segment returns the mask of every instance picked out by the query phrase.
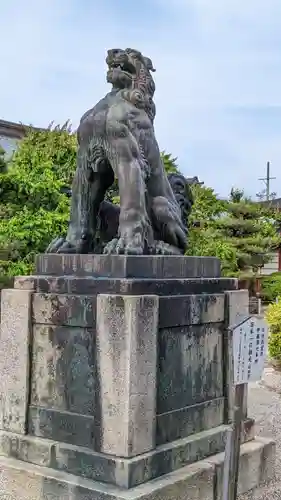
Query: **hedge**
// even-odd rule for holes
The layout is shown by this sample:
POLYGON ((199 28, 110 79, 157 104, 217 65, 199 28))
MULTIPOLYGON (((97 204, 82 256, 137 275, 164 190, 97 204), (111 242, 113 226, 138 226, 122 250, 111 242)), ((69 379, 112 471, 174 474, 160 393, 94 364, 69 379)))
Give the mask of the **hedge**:
POLYGON ((267 309, 266 314, 266 319, 268 323, 270 332, 269 339, 269 353, 270 357, 279 362, 281 362, 281 296, 278 302, 270 304, 267 309))

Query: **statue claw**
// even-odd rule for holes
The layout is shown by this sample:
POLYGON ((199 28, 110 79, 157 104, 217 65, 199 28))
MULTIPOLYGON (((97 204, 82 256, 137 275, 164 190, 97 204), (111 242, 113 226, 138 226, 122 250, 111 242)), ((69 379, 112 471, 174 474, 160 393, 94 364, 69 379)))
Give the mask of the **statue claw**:
POLYGON ((70 243, 66 238, 62 237, 57 237, 50 243, 45 252, 51 254, 76 254, 74 253, 83 254, 87 254, 91 250, 92 244, 89 238, 82 238, 75 244, 70 243))
POLYGON ((112 241, 108 243, 104 249, 104 254, 135 255, 143 255, 143 251, 144 247, 141 243, 139 237, 138 239, 137 235, 131 240, 127 240, 122 237, 113 239, 112 241))
POLYGON ((164 242, 165 241, 157 240, 159 241, 155 241, 154 245, 150 248, 150 252, 148 252, 152 255, 182 255, 182 253, 178 247, 169 244, 164 242))

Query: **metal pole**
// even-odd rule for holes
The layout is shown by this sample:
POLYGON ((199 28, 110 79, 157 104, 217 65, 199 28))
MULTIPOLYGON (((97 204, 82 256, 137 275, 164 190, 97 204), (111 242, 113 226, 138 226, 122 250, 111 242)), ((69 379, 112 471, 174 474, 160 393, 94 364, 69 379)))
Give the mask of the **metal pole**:
POLYGON ((268 160, 267 164, 267 168, 266 183, 266 200, 269 201, 270 193, 270 163, 268 160))
MULTIPOLYGON (((271 194, 270 193, 270 180, 273 180, 277 178, 275 177, 270 177, 270 163, 268 160, 267 164, 266 177, 264 178, 259 178, 259 180, 264 181, 266 186, 266 188, 263 192, 259 193, 257 194, 260 194, 263 198, 263 194, 265 191, 266 200, 269 201, 270 199, 271 194)), ((274 194, 273 192, 272 195, 274 194)))
POLYGON ((226 432, 225 456, 224 464, 223 477, 223 485, 222 500, 232 500, 231 495, 231 488, 233 491, 231 469, 232 461, 233 435, 234 433, 233 427, 229 427, 226 432))
POLYGON ((227 431, 226 438, 225 456, 223 478, 223 489, 222 500, 237 500, 238 492, 239 469, 241 437, 243 416, 243 403, 245 388, 245 384, 235 386, 235 404, 233 425, 227 431))

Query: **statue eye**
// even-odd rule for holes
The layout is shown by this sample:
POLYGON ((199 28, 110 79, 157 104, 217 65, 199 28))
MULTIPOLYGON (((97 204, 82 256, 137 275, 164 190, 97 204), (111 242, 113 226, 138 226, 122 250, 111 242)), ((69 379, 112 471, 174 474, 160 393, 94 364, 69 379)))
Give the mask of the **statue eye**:
POLYGON ((140 59, 141 55, 141 53, 137 52, 132 52, 131 54, 134 59, 140 59))

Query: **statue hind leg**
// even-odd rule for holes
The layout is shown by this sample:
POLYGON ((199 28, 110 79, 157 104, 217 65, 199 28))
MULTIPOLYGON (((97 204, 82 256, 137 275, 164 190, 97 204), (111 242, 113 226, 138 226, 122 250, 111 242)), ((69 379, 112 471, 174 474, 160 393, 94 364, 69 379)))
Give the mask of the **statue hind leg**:
MULTIPOLYGON (((148 193, 152 210, 152 216, 156 227, 160 235, 160 239, 171 246, 172 253, 178 253, 177 249, 183 252, 186 250, 187 242, 187 237, 186 228, 182 219, 181 210, 176 200, 175 196, 164 169, 156 139, 154 138, 148 157, 151 168, 151 172, 147 184, 148 193), (175 252, 172 251, 174 247, 175 252)), ((161 252, 161 244, 159 248, 161 252)))
POLYGON ((80 146, 78 150, 77 159, 77 166, 72 186, 71 208, 69 225, 66 238, 55 239, 49 246, 46 251, 48 253, 90 253, 94 251, 94 245, 99 209, 107 190, 112 184, 114 180, 114 174, 111 167, 106 158, 101 156, 93 162, 89 161, 88 149, 86 150, 80 146))

